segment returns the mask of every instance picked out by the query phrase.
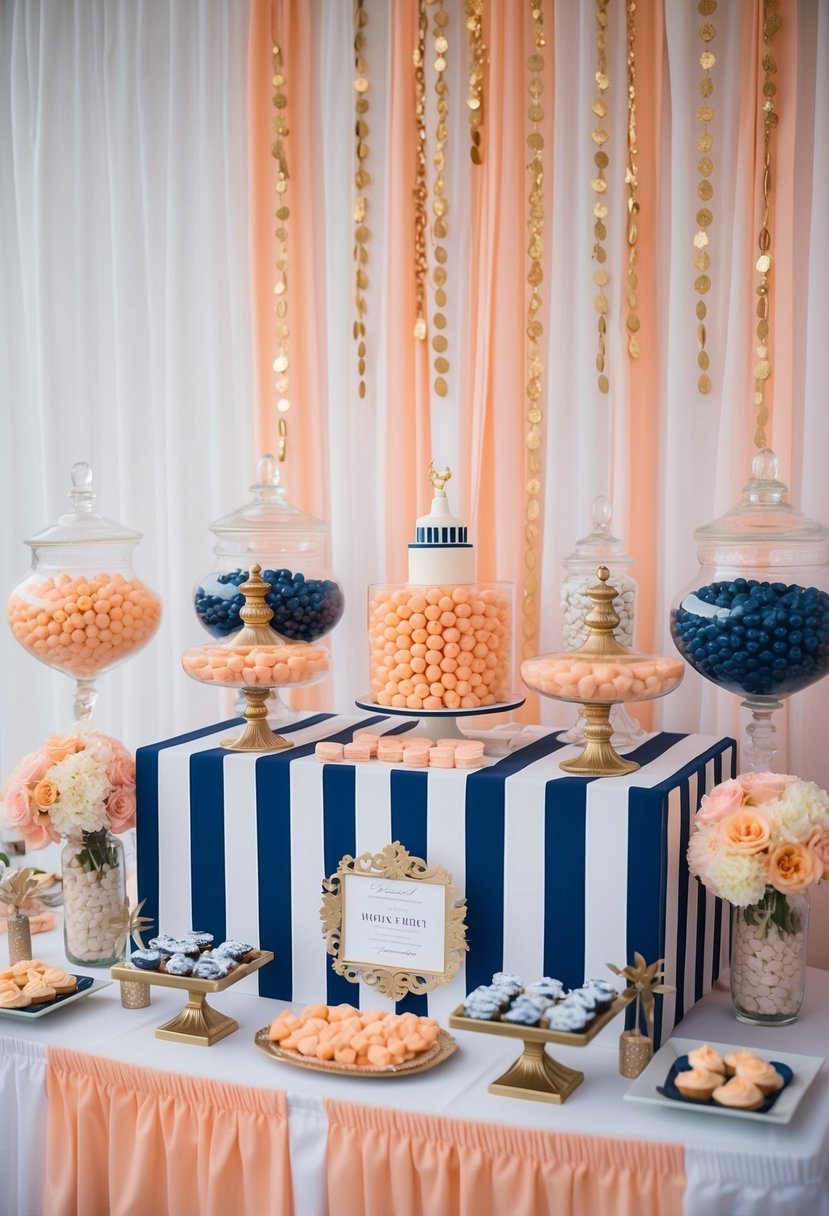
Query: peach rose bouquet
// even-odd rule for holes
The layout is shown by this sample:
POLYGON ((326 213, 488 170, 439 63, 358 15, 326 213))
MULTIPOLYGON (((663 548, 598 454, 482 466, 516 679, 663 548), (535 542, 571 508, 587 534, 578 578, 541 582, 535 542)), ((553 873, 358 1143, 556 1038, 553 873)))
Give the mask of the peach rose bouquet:
POLYGON ((791 911, 785 896, 803 893, 829 875, 829 796, 815 784, 790 775, 770 773, 747 773, 720 784, 704 797, 695 818, 687 854, 690 869, 712 893, 735 906, 753 910, 745 916, 756 924, 776 923, 783 932, 792 932, 791 911))
POLYGON ((28 849, 38 849, 79 831, 90 848, 89 868, 97 868, 95 843, 107 832, 121 833, 133 827, 135 822, 135 764, 132 755, 119 741, 82 725, 63 736, 52 736, 35 752, 24 757, 11 775, 2 792, 8 826, 21 832, 28 849))

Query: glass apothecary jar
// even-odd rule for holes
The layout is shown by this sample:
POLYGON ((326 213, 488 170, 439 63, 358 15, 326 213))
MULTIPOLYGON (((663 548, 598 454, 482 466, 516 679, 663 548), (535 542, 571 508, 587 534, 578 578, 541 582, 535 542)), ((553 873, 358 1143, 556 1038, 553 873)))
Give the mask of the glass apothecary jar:
POLYGON ((142 535, 102 516, 97 510, 92 471, 87 463, 79 462, 72 467, 71 509, 43 531, 25 540, 32 550, 31 569, 13 589, 7 602, 7 617, 16 640, 38 660, 76 679, 74 707, 77 720, 89 719, 98 694, 94 680, 132 656, 150 641, 161 623, 161 601, 154 591, 134 573, 133 552, 142 535))
POLYGON ((344 595, 341 586, 327 565, 327 524, 302 512, 291 503, 281 482, 278 462, 271 454, 260 457, 257 483, 250 487, 252 498, 240 508, 209 526, 217 539, 213 549, 217 562, 197 583, 193 602, 199 621, 213 638, 226 639, 243 627, 240 614, 244 601, 241 589, 254 562, 261 567, 262 578, 272 585, 266 600, 273 612, 272 627, 286 640, 311 643, 326 635, 341 619, 344 609, 344 595))
POLYGON ((68 836, 61 854, 64 906, 64 938, 66 955, 70 962, 85 967, 113 965, 123 955, 117 949, 120 931, 116 926, 124 906, 126 891, 126 871, 123 841, 106 830, 94 831, 79 830, 68 836))
POLYGON ((756 454, 741 502, 714 521, 694 531, 701 568, 675 599, 671 612, 671 633, 678 651, 694 669, 717 686, 743 697, 743 705, 752 711, 753 719, 747 728, 749 743, 745 757, 754 771, 769 769, 775 752, 771 716, 786 698, 820 679, 829 672, 829 529, 805 516, 788 502, 788 487, 778 479, 778 461, 772 450, 764 449, 756 454))

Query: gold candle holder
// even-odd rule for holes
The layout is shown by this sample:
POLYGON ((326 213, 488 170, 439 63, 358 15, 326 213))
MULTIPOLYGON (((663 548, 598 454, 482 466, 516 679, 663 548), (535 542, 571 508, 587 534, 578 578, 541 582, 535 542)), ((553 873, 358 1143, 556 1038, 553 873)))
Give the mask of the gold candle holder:
POLYGON ((28 916, 16 909, 15 914, 9 917, 7 923, 9 960, 10 967, 25 960, 31 960, 33 956, 32 952, 31 931, 28 916))
POLYGON ((149 984, 140 980, 120 980, 120 998, 122 1007, 126 1009, 142 1009, 148 1007, 151 1003, 151 990, 149 984))
POLYGON ((651 1038, 636 1030, 626 1030, 621 1033, 619 1044, 619 1071, 621 1076, 632 1079, 638 1077, 653 1057, 653 1044, 651 1038))

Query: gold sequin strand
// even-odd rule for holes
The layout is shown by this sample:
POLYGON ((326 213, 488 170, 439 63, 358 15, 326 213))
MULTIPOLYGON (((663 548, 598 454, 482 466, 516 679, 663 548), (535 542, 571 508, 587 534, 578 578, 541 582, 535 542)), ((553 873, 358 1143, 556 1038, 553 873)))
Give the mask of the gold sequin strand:
POLYGON ((534 50, 527 59, 529 100, 528 115, 530 130, 528 135, 530 187, 528 197, 527 242, 529 299, 527 307, 526 342, 526 474, 524 570, 522 609, 522 653, 524 658, 532 657, 537 651, 538 609, 538 556, 541 508, 541 465, 538 451, 541 445, 543 414, 541 407, 543 369, 542 350, 543 325, 540 316, 542 306, 544 202, 544 167, 543 160, 544 138, 540 128, 544 118, 543 95, 544 49, 546 42, 543 25, 542 0, 529 0, 533 29, 534 50))
POLYGON ((626 0, 627 70, 627 159, 625 171, 625 183, 628 191, 627 206, 627 227, 626 234, 628 247, 626 328, 628 333, 628 353, 633 358, 638 358, 640 351, 640 319, 638 313, 638 282, 637 267, 640 204, 637 197, 638 185, 638 155, 636 125, 636 0, 626 0))
POLYGON ((428 187, 426 145, 426 106, 425 63, 428 23, 425 0, 419 0, 418 11, 418 39, 413 55, 415 86, 416 153, 417 159, 414 191, 415 209, 414 248, 416 299, 416 319, 414 329, 414 338, 420 341, 425 340, 428 332, 426 299, 428 271, 427 244, 428 217, 427 213, 428 187))
POLYGON ((286 77, 280 46, 272 44, 272 102, 274 109, 273 127, 274 139, 270 150, 276 163, 277 175, 276 185, 275 234, 277 245, 275 268, 274 297, 276 353, 273 363, 276 408, 278 412, 278 459, 284 462, 287 452, 287 420, 285 416, 291 409, 289 374, 288 264, 288 224, 290 213, 288 194, 289 176, 285 142, 288 136, 286 77))
POLYGON ((596 0, 596 40, 597 70, 595 74, 597 92, 591 108, 598 122, 591 132, 591 138, 596 148, 594 155, 596 175, 591 182, 591 187, 597 198, 593 208, 594 222, 594 241, 592 257, 597 266, 592 278, 598 290, 593 302, 597 317, 598 346, 596 358, 597 382, 600 392, 606 394, 609 390, 609 381, 606 372, 606 345, 608 302, 606 291, 609 276, 605 268, 607 254, 604 245, 607 235, 605 220, 609 211, 604 199, 607 189, 606 171, 610 159, 605 148, 609 135, 603 123, 608 111, 606 96, 609 86, 606 32, 609 0, 596 0))
POLYGON ((717 0, 699 0, 698 13, 704 20, 698 31, 702 46, 699 63, 703 73, 699 85, 701 104, 696 114, 702 129, 696 140, 696 146, 700 156, 697 166, 700 177, 697 188, 698 199, 701 205, 696 214, 696 231, 693 238, 693 263, 697 273, 694 283, 694 291, 698 297, 696 305, 697 334, 698 390, 703 395, 710 393, 712 385, 709 373, 710 359, 707 347, 707 305, 704 297, 711 289, 709 239, 707 230, 713 222, 711 203, 714 191, 710 180, 714 167, 712 153, 714 138, 709 128, 715 116, 715 110, 710 100, 715 90, 711 71, 717 60, 710 46, 716 36, 716 28, 710 19, 717 10, 717 0))
POLYGON ((369 110, 368 92, 370 87, 367 62, 364 55, 365 43, 364 31, 368 16, 363 0, 354 0, 353 28, 354 32, 355 98, 355 179, 356 195, 353 210, 354 232, 354 246, 353 250, 354 272, 355 319, 352 333, 357 344, 358 368, 358 394, 362 400, 366 394, 365 370, 366 366, 366 317, 367 307, 364 293, 368 287, 368 244, 372 233, 367 223, 369 204, 367 192, 371 179, 366 164, 369 154, 367 114, 369 110))
POLYGON ((446 81, 449 15, 444 7, 443 0, 427 0, 435 7, 433 23, 435 86, 437 119, 435 135, 433 162, 434 173, 432 193, 432 234, 435 265, 433 272, 434 293, 433 330, 432 346, 435 353, 433 387, 437 396, 444 397, 448 394, 447 374, 450 366, 447 356, 448 339, 445 333, 447 319, 444 310, 447 303, 447 275, 446 266, 448 255, 444 242, 448 234, 448 205, 445 186, 446 148, 448 137, 449 88, 446 81))
POLYGON ((484 0, 465 0, 464 6, 466 28, 468 32, 469 60, 469 85, 467 103, 471 135, 470 154, 472 162, 477 165, 482 164, 481 130, 484 120, 484 69, 486 50, 483 41, 483 18, 484 0))
POLYGON ((762 107, 764 134, 763 183, 763 215, 758 241, 759 255, 756 262, 756 269, 760 276, 756 291, 758 298, 756 309, 758 320, 756 331, 758 343, 756 348, 757 362, 754 369, 755 387, 754 400, 757 410, 754 444, 759 449, 767 447, 766 428, 769 416, 765 393, 767 384, 772 372, 769 349, 770 285, 769 278, 772 267, 770 217, 770 198, 772 174, 771 136, 778 123, 778 115, 775 110, 776 85, 772 79, 777 71, 777 64, 772 55, 772 40, 782 25, 782 19, 776 11, 775 0, 764 0, 763 10, 762 53, 763 82, 762 89, 762 107))

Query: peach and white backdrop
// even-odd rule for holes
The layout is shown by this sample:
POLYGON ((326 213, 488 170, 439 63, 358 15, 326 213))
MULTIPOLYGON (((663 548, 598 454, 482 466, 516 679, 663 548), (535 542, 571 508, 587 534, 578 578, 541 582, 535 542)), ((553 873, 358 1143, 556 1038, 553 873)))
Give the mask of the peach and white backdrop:
MULTIPOLYGON (((494 0, 484 7, 488 57, 482 167, 468 158, 466 35, 461 0, 448 0, 450 117, 447 150, 449 395, 430 396, 428 346, 414 341, 413 194, 416 147, 412 58, 417 0, 366 0, 371 176, 366 397, 359 398, 352 326, 353 87, 352 6, 342 0, 6 1, 0 8, 0 474, 0 567, 6 591, 24 573, 30 556, 22 541, 63 511, 71 463, 86 458, 94 468, 103 512, 144 532, 135 565, 165 600, 162 629, 144 653, 103 680, 97 720, 133 746, 224 717, 221 695, 191 683, 180 670, 179 652, 204 638, 192 609, 192 585, 211 563, 210 522, 243 502, 260 453, 277 444, 273 396, 271 39, 283 46, 289 100, 291 408, 284 478, 294 502, 331 523, 331 565, 347 591, 347 615, 331 637, 335 674, 315 695, 344 711, 366 689, 365 592, 369 582, 406 578, 406 543, 429 498, 424 471, 431 456, 455 469, 454 499, 478 543, 478 575, 524 585, 527 76, 530 5, 494 0)), ((545 48, 544 368, 539 649, 558 647, 561 560, 589 527, 592 498, 607 493, 639 579, 637 643, 669 652, 668 605, 696 568, 692 531, 737 500, 753 454, 754 264, 761 198, 759 111, 759 0, 721 4, 717 11, 711 292, 708 297, 712 393, 698 396, 693 251, 699 58, 696 5, 673 0, 638 0, 641 359, 629 361, 624 338, 625 27, 623 5, 611 3, 609 27, 608 397, 597 391, 591 250, 595 8, 584 0, 544 0, 545 48)), ((771 439, 796 504, 829 523, 829 342, 829 4, 790 0, 776 41, 779 123, 774 148, 771 439)), ((6 630, 1 633, 0 766, 3 770, 71 716, 70 684, 25 655, 6 630)), ((796 696, 781 716, 780 768, 829 784, 824 728, 829 685, 796 696)), ((689 672, 680 690, 654 707, 653 726, 709 733, 740 733, 738 701, 689 672)), ((434 128, 434 76, 427 56, 430 141, 434 128)), ((530 716, 558 724, 555 707, 535 703, 530 716)))

